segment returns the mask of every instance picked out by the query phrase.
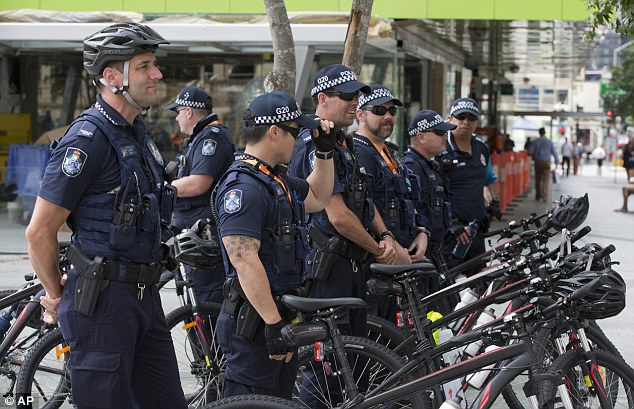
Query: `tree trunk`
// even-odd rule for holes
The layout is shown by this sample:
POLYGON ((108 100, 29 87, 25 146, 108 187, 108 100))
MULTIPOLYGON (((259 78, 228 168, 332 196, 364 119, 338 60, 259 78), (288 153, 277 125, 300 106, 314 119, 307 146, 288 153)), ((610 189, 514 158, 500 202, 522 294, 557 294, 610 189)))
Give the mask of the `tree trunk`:
POLYGON ((271 32, 274 58, 273 70, 267 76, 264 81, 264 88, 266 92, 276 91, 284 91, 291 95, 295 96, 296 76, 296 63, 293 37, 284 1, 282 0, 264 0, 271 32))
POLYGON ((343 60, 343 64, 351 68, 355 72, 359 74, 362 68, 367 40, 368 28, 373 4, 373 0, 354 0, 352 5, 350 19, 345 41, 343 60))

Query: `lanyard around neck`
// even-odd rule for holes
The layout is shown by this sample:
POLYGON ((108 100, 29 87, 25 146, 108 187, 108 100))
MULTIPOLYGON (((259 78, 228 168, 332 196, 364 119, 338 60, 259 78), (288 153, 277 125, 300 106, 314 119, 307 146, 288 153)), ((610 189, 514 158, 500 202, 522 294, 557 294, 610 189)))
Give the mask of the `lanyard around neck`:
POLYGON ((388 149, 385 145, 381 148, 376 144, 373 141, 372 144, 375 148, 380 154, 383 159, 390 169, 393 175, 397 175, 399 166, 395 159, 394 160, 388 149))

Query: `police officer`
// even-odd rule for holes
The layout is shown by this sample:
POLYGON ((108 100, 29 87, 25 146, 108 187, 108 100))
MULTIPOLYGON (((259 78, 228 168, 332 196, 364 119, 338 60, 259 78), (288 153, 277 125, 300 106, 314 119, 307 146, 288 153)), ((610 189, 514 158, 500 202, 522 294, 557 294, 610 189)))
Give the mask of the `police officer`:
POLYGON ((70 364, 73 382, 72 392, 73 402, 78 408, 186 408, 170 333, 166 324, 156 283, 161 271, 161 233, 167 229, 175 199, 175 190, 163 182, 163 158, 149 136, 140 114, 159 100, 157 83, 162 77, 154 53, 166 40, 149 27, 135 23, 119 23, 105 28, 84 39, 84 67, 100 91, 93 106, 81 114, 54 148, 46 170, 27 235, 31 262, 46 291, 40 302, 45 307, 44 320, 50 323, 59 322, 64 337, 73 351, 70 364), (73 245, 67 254, 75 268, 69 271, 67 280, 59 280, 57 231, 66 219, 73 231, 73 245))
MULTIPOLYGON (((398 257, 394 234, 387 229, 370 198, 368 175, 362 170, 354 153, 354 141, 341 128, 351 125, 355 119, 359 92, 370 93, 370 87, 358 81, 354 72, 342 64, 334 64, 323 68, 316 73, 311 94, 317 106, 316 115, 334 122, 337 141, 334 152, 335 182, 330 200, 325 210, 312 216, 309 225, 310 229, 311 251, 307 259, 307 278, 314 279, 311 295, 315 297, 356 297, 365 299, 367 288, 366 282, 371 256, 376 256, 378 262, 395 263, 398 257), (319 268, 314 268, 313 263, 319 249, 324 250, 329 247, 337 249, 335 259, 324 256, 331 264, 321 263, 319 268), (378 243, 370 232, 374 233, 380 238, 378 243)), ((289 172, 303 179, 312 173, 317 153, 309 134, 303 135, 296 145, 289 172)), ((343 334, 367 337, 367 312, 362 309, 343 309, 337 316, 337 324, 343 334)))
MULTIPOLYGON (((403 165, 417 176, 420 190, 419 199, 416 203, 416 224, 427 240, 423 249, 425 255, 439 268, 444 262, 441 253, 444 239, 451 222, 451 209, 447 177, 442 173, 439 163, 435 160, 435 156, 445 151, 448 131, 453 130, 456 126, 445 121, 443 117, 433 110, 424 110, 417 113, 408 126, 408 134, 410 138, 410 145, 400 160, 403 165)), ((439 289, 441 284, 437 280, 429 281, 429 291, 433 292, 439 289)), ((450 306, 446 303, 440 302, 438 306, 443 313, 449 312, 450 306)))
POLYGON ((236 161, 220 180, 212 196, 213 205, 218 217, 218 230, 229 266, 229 277, 225 289, 226 297, 217 323, 218 339, 227 360, 223 390, 224 397, 253 393, 279 396, 290 399, 297 372, 296 357, 281 336, 281 330, 288 322, 288 313, 278 300, 285 293, 296 291, 300 285, 307 243, 303 212, 314 212, 323 209, 329 199, 333 184, 332 150, 335 144, 334 137, 324 134, 330 131, 331 124, 326 121, 319 122, 302 114, 295 100, 288 94, 278 91, 256 96, 243 116, 244 126, 241 133, 247 143, 244 153, 236 154, 236 161), (296 139, 303 126, 315 139, 317 147, 314 173, 305 180, 284 175, 278 166, 289 162, 296 139), (317 136, 317 126, 321 126, 321 134, 317 136))
MULTIPOLYGON (((401 101, 394 97, 391 91, 380 84, 373 84, 369 95, 360 95, 356 117, 359 125, 357 131, 352 133, 359 163, 370 177, 371 183, 371 197, 386 226, 396 237, 396 247, 403 256, 408 252, 403 247, 409 248, 412 253, 412 257, 404 257, 405 261, 424 259, 424 251, 427 241, 426 234, 419 235, 415 222, 414 207, 418 184, 414 184, 415 190, 413 191, 409 173, 398 161, 395 150, 385 142, 391 136, 395 123, 397 107, 403 105, 401 101)), ((396 309, 392 298, 368 295, 368 313, 394 321, 396 309)))
MULTIPOLYGON (((475 221, 477 225, 477 232, 465 257, 464 262, 486 251, 483 233, 487 231, 490 224, 490 214, 494 214, 499 219, 501 215, 499 209, 499 200, 495 197, 494 184, 497 179, 492 167, 489 150, 486 144, 474 135, 479 117, 479 112, 476 101, 470 98, 458 98, 453 103, 450 111, 449 122, 457 126, 451 131, 447 143, 447 150, 437 159, 442 163, 449 181, 449 189, 453 196, 453 220, 452 230, 456 236, 456 240, 464 244, 470 242, 470 230, 466 227, 471 221, 475 221), (486 201, 485 196, 492 200, 486 201)), ((456 243, 455 239, 446 246, 443 252, 449 257, 456 243)), ((477 266, 464 273, 469 275, 478 272, 482 266, 477 266)))
MULTIPOLYGON (((190 135, 186 142, 186 153, 178 156, 178 178, 173 183, 179 192, 174 213, 174 225, 180 230, 190 228, 198 219, 210 219, 212 238, 218 240, 213 214, 210 204, 211 192, 217 181, 233 162, 234 146, 227 128, 219 123, 217 114, 213 113, 213 103, 211 98, 204 90, 194 87, 185 87, 180 92, 174 102, 164 108, 176 112, 176 119, 183 133, 190 135)), ((199 300, 222 303, 223 299, 222 287, 225 280, 224 265, 220 259, 215 266, 210 269, 185 267, 188 276, 194 284, 194 290, 199 300)))

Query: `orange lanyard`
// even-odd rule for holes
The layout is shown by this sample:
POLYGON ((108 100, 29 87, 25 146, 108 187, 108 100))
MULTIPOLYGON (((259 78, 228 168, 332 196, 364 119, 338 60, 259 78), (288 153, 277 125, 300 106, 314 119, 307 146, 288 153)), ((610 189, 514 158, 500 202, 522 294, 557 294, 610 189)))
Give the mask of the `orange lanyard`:
POLYGON ((384 145, 382 149, 377 145, 373 142, 372 143, 375 148, 380 154, 385 162, 395 176, 398 172, 398 168, 399 168, 398 164, 392 157, 389 151, 385 145, 384 145))
POLYGON ((290 194, 287 188, 281 179, 270 171, 268 168, 261 163, 255 160, 249 159, 242 159, 240 160, 253 166, 257 165, 257 169, 262 172, 268 176, 272 177, 276 182, 280 184, 286 195, 288 202, 292 203, 290 194))

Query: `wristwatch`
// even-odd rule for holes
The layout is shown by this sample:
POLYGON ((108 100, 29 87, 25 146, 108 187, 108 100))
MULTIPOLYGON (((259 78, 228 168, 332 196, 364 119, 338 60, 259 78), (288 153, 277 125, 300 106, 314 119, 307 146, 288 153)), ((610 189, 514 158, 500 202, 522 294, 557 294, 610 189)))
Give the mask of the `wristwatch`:
POLYGON ((391 237, 394 240, 396 240, 396 238, 394 234, 389 230, 387 230, 383 232, 379 235, 379 241, 380 241, 387 237, 391 237))
POLYGON ((325 153, 319 152, 315 150, 315 157, 320 159, 325 160, 332 159, 334 156, 334 150, 330 151, 331 152, 325 153))
POLYGON ((427 228, 422 226, 418 226, 417 228, 416 226, 417 233, 416 235, 423 233, 427 235, 428 237, 432 234, 431 233, 427 228))

